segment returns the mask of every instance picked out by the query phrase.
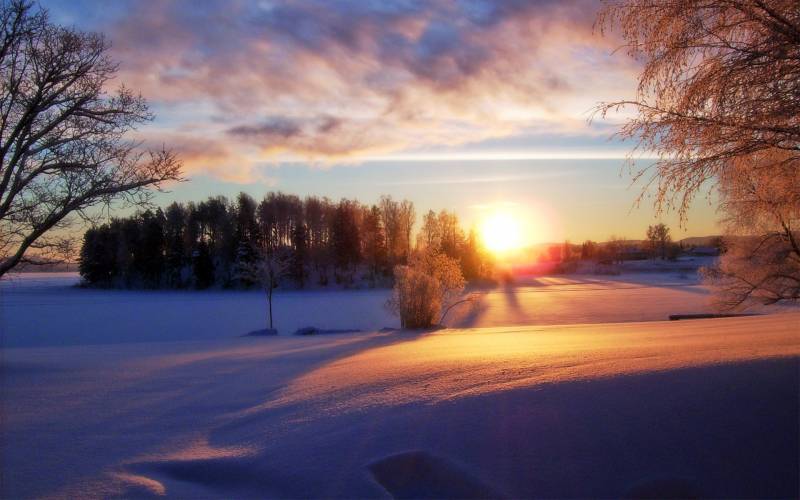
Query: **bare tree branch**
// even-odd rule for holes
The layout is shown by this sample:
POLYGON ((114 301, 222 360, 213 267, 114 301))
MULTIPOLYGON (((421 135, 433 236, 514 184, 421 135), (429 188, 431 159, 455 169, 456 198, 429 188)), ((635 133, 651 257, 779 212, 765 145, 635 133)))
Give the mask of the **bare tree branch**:
POLYGON ((82 32, 50 24, 46 12, 22 0, 4 0, 0 6, 0 143, 0 277, 26 258, 26 251, 39 249, 37 243, 52 229, 66 227, 75 215, 85 217, 92 206, 125 202, 138 205, 149 202, 152 188, 160 189, 166 182, 180 179, 181 164, 172 151, 144 152, 137 142, 126 139, 128 133, 153 118, 144 99, 123 86, 112 95, 104 89, 119 67, 107 56, 108 44, 102 35, 82 32))

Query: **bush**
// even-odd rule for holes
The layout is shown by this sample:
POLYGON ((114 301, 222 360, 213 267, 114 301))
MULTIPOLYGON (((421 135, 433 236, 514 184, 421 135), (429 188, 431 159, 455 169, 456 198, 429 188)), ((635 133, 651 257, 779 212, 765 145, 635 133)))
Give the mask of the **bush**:
POLYGON ((399 315, 402 328, 418 329, 431 327, 439 321, 443 310, 446 311, 460 299, 465 286, 465 281, 457 261, 443 254, 435 253, 422 253, 413 257, 407 266, 395 266, 395 284, 393 294, 387 305, 395 314, 399 315))
POLYGON ((433 325, 441 309, 441 302, 439 296, 439 285, 436 279, 421 271, 409 266, 397 266, 395 270, 395 285, 392 299, 390 301, 390 309, 400 316, 401 328, 425 328, 433 325))

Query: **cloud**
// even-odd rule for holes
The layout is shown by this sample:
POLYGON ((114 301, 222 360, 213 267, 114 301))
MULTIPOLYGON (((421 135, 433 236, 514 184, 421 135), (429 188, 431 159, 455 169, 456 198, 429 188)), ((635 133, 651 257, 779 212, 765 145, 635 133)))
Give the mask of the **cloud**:
MULTIPOLYGON (((160 125, 168 123, 171 131, 182 136, 185 147, 190 136, 217 152, 203 157, 210 161, 225 152, 247 161, 341 161, 465 144, 506 137, 536 129, 552 134, 587 134, 586 113, 598 100, 622 97, 633 90, 632 78, 637 68, 625 56, 609 54, 618 42, 592 34, 596 1, 462 0, 418 0, 376 1, 360 0, 250 1, 131 0, 121 16, 99 20, 92 28, 106 32, 113 43, 114 54, 121 62, 120 82, 137 89, 158 106, 160 125)), ((249 167, 220 159, 217 164, 244 171, 249 167)), ((194 163, 219 173, 206 160, 194 163)))
POLYGON ((251 140, 267 141, 274 140, 285 140, 299 135, 303 132, 300 124, 296 121, 280 117, 276 117, 265 120, 263 123, 252 125, 242 125, 230 128, 228 131, 229 134, 251 140))
POLYGON ((230 147, 235 145, 222 141, 208 140, 195 134, 144 130, 137 134, 136 139, 141 141, 147 147, 153 149, 168 147, 177 153, 183 162, 186 174, 200 173, 210 175, 224 181, 239 183, 248 183, 257 181, 273 184, 274 180, 264 174, 264 169, 259 166, 257 156, 248 156, 246 148, 230 147))

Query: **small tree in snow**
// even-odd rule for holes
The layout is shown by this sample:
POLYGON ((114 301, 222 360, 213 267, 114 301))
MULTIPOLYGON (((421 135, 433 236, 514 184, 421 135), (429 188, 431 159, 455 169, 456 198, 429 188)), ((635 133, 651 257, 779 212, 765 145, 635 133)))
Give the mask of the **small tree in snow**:
POLYGON ((280 280, 286 273, 290 265, 290 258, 280 249, 259 249, 257 258, 251 262, 244 262, 240 263, 237 277, 241 280, 260 284, 266 292, 268 309, 268 326, 270 330, 274 329, 273 314, 273 290, 278 287, 280 280))
POLYGON ((472 295, 463 298, 464 287, 466 283, 457 260, 440 253, 423 252, 413 257, 407 266, 395 266, 395 285, 392 298, 386 303, 390 310, 399 316, 402 328, 426 328, 442 322, 450 310, 458 304, 475 301, 476 296, 472 295))

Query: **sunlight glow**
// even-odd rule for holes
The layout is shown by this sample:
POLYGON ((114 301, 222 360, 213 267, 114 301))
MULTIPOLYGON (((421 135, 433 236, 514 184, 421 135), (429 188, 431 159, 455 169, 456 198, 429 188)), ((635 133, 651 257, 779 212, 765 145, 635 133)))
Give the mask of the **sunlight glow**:
POLYGON ((519 221, 511 213, 503 211, 499 211, 490 215, 482 222, 480 230, 481 235, 484 245, 491 251, 495 253, 503 253, 508 251, 517 249, 522 245, 522 241, 519 221))

